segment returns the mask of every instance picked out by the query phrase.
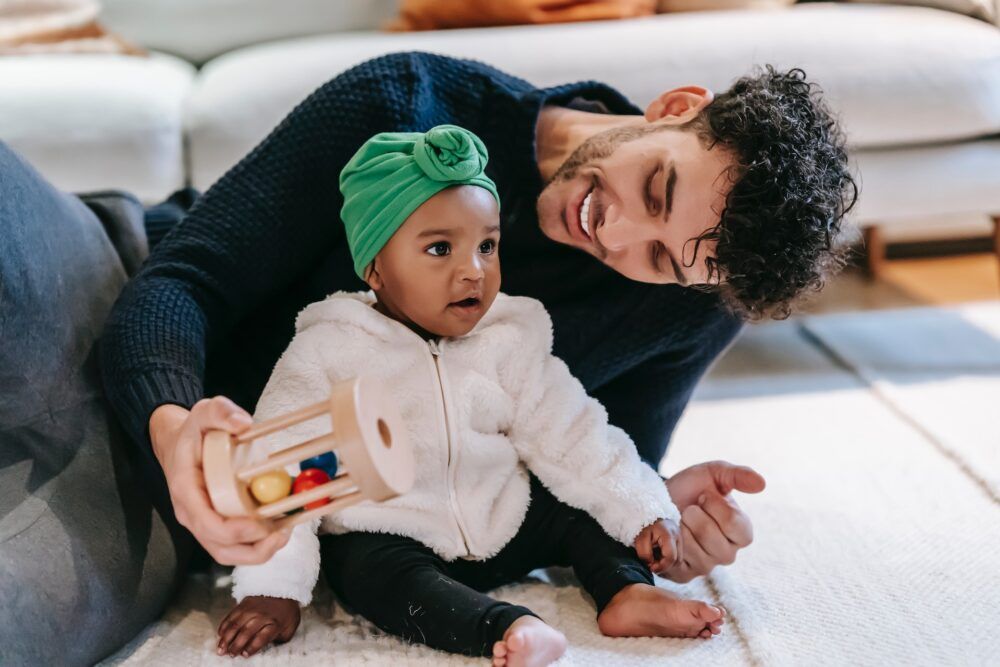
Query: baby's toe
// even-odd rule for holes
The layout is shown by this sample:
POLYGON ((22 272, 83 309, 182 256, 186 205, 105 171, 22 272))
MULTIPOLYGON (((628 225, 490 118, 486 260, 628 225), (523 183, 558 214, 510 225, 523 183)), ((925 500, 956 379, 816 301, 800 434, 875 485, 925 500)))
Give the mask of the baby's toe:
POLYGON ((706 624, 709 623, 721 621, 724 615, 720 608, 700 602, 696 602, 692 610, 697 618, 705 622, 706 624))
POLYGON ((509 652, 516 652, 521 650, 524 648, 526 640, 522 632, 516 631, 511 633, 510 637, 508 637, 506 641, 509 652))

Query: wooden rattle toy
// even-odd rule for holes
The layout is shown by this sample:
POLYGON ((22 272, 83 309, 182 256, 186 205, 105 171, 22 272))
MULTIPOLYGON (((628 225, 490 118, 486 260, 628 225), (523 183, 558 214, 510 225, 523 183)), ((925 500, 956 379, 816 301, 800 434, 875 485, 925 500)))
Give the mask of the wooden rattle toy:
POLYGON ((412 487, 414 471, 412 451, 399 415, 380 383, 367 376, 336 383, 329 399, 288 414, 256 424, 238 436, 222 431, 209 431, 204 438, 203 469, 208 492, 215 510, 226 517, 249 516, 276 521, 281 529, 342 509, 366 498, 380 502, 404 493, 412 487), (328 415, 333 429, 325 434, 271 453, 266 459, 238 465, 235 461, 236 447, 297 424, 328 415), (297 461, 302 472, 293 479, 284 468, 297 461))

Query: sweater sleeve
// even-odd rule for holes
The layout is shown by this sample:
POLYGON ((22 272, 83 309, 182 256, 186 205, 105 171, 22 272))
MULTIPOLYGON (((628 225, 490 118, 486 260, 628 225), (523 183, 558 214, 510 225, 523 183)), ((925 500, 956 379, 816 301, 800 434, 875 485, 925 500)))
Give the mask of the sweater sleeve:
POLYGON ((656 469, 663 459, 676 426, 698 382, 725 348, 736 338, 743 327, 739 320, 721 308, 705 310, 704 320, 686 333, 687 343, 672 348, 642 362, 591 392, 604 406, 608 413, 610 422, 622 428, 632 438, 639 456, 656 469))
POLYGON ((624 431, 608 423, 606 410, 595 399, 591 398, 563 361, 552 355, 551 321, 539 303, 525 330, 519 354, 510 356, 510 381, 515 399, 515 417, 509 435, 524 463, 561 501, 587 512, 596 519, 609 535, 629 546, 644 527, 661 518, 668 518, 679 522, 680 516, 662 480, 650 466, 640 460, 633 443, 624 431))
MULTIPOLYGON (((309 604, 319 572, 320 562, 317 532, 321 521, 316 520, 295 526, 287 544, 263 564, 235 567, 233 574, 233 595, 239 601, 248 596, 264 596, 294 599, 304 606, 309 604)), ((320 401, 329 396, 333 381, 315 328, 296 335, 277 363, 258 404, 253 418, 258 422, 279 416, 320 401)), ((249 447, 240 453, 241 461, 262 459, 273 452, 329 432, 331 428, 329 417, 321 417, 299 423, 253 442, 249 447)), ((290 475, 299 473, 298 466, 292 465, 287 468, 290 475)))
POLYGON ((303 102, 259 145, 206 192, 177 226, 158 244, 138 274, 123 291, 107 322, 101 349, 103 379, 107 395, 133 440, 148 445, 148 418, 160 404, 175 403, 189 408, 202 397, 207 351, 223 339, 241 319, 288 288, 345 234, 338 218, 342 200, 337 184, 340 170, 364 139, 381 130, 408 130, 413 121, 414 54, 396 54, 369 61, 331 80, 303 102))

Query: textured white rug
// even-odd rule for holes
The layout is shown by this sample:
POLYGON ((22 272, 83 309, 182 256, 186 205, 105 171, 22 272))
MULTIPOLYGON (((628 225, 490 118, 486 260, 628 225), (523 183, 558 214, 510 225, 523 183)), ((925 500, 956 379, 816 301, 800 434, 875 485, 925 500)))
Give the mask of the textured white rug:
MULTIPOLYGON (((681 423, 663 470, 667 473, 697 461, 722 458, 754 465, 769 479, 766 493, 739 499, 754 519, 756 539, 735 564, 678 591, 725 605, 731 617, 721 636, 711 640, 611 640, 598 634, 592 605, 562 570, 496 592, 499 597, 529 606, 567 634, 571 647, 561 665, 897 665, 997 665, 1000 658, 1000 499, 1000 434, 995 410, 1000 396, 1000 302, 947 310, 931 309, 821 317, 751 328, 709 375, 681 423)), ((419 665, 486 664, 404 644, 345 612, 323 591, 293 641, 253 659, 254 664, 419 665)), ((165 616, 111 659, 109 665, 230 664, 213 653, 215 626, 230 604, 225 579, 193 578, 165 616)))

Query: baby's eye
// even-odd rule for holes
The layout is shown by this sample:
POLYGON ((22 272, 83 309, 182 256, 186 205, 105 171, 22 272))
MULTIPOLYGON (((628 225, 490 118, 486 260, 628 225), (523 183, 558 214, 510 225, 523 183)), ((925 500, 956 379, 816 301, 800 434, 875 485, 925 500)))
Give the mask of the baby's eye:
POLYGON ((487 240, 482 242, 478 250, 483 254, 491 254, 495 251, 496 247, 496 242, 492 240, 487 240))
POLYGON ((447 242, 438 242, 428 247, 425 251, 434 256, 444 256, 450 254, 450 244, 447 242))

